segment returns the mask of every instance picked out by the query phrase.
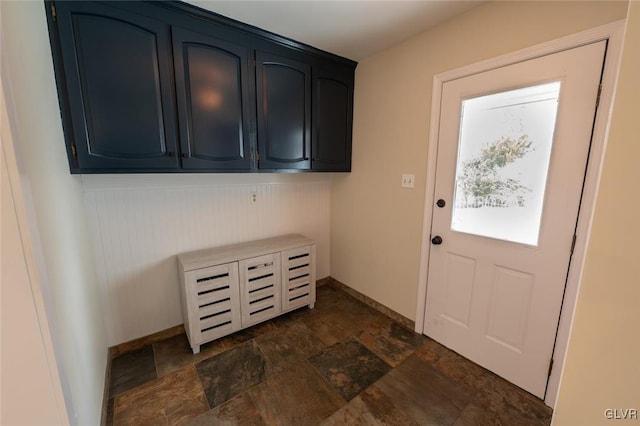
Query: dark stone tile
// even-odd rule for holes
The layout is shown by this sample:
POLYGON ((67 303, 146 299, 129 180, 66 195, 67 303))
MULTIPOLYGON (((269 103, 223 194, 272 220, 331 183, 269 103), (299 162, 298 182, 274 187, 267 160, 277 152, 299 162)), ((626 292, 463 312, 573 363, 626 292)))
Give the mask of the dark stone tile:
POLYGON ((337 307, 333 306, 322 311, 317 314, 301 320, 320 340, 328 346, 332 345, 358 331, 359 325, 351 322, 345 316, 345 312, 337 307))
POLYGON ((114 425, 146 425, 179 424, 183 423, 190 418, 197 416, 209 410, 205 395, 193 365, 158 379, 154 380, 120 395, 115 398, 114 413, 114 425))
POLYGON ((432 340, 428 340, 415 351, 415 355, 420 359, 428 363, 442 375, 463 386, 477 392, 485 388, 488 384, 490 378, 495 377, 492 373, 432 340))
POLYGON ((418 426, 418 423, 414 421, 409 417, 399 408, 383 393, 374 385, 373 385, 360 394, 322 423, 323 426, 359 425, 363 426, 376 425, 401 425, 418 426))
POLYGON ((255 325, 246 329, 241 330, 237 332, 219 339, 222 345, 228 347, 232 347, 246 342, 264 334, 271 332, 277 328, 271 321, 268 321, 255 325))
POLYGON ((484 406, 479 402, 475 402, 468 405, 456 421, 454 426, 500 425, 508 426, 512 425, 525 426, 548 426, 551 422, 551 415, 544 419, 527 417, 516 408, 507 404, 502 407, 497 411, 488 408, 484 406))
POLYGON ((185 334, 181 334, 155 343, 153 345, 158 376, 162 377, 170 372, 178 370, 188 365, 196 363, 211 357, 227 349, 224 341, 218 340, 201 345, 199 353, 194 355, 185 334))
POLYGON ((263 381, 268 368, 267 361, 254 341, 250 341, 196 364, 197 371, 209 403, 212 408, 217 406, 243 392, 247 389, 263 381))
POLYGON ((389 371, 391 367, 354 339, 349 339, 344 342, 340 342, 328 348, 322 352, 312 357, 308 361, 341 395, 346 401, 350 400, 389 371))
POLYGON ((316 298, 315 309, 322 310, 335 305, 352 297, 330 285, 325 285, 316 288, 316 298))
POLYGON ((433 367, 413 354, 405 361, 382 378, 375 385, 390 398, 392 402, 405 412, 414 420, 420 424, 437 425, 452 425, 461 414, 463 410, 472 399, 472 394, 468 389, 457 384, 438 373, 433 367))
POLYGON ((356 332, 359 332, 369 327, 374 327, 389 320, 390 318, 369 306, 355 299, 351 298, 344 301, 335 306, 342 312, 342 318, 344 322, 351 325, 356 332))
POLYGON ((370 350, 389 364, 394 367, 398 365, 414 352, 425 340, 422 336, 404 327, 391 319, 386 319, 383 321, 379 321, 370 325, 358 334, 358 340, 370 350))
POLYGON ((274 318, 270 321, 277 327, 283 327, 292 323, 308 317, 313 315, 319 311, 315 308, 313 309, 309 309, 308 306, 304 306, 304 307, 294 310, 274 318))
POLYGON ((487 408, 490 412, 495 413, 497 418, 507 422, 511 418, 518 419, 519 424, 528 425, 546 425, 550 423, 552 413, 552 409, 546 406, 543 401, 490 372, 486 372, 486 378, 484 386, 477 392, 475 403, 487 408))
POLYGON ((424 343, 416 350, 415 355, 419 358, 425 362, 435 365, 441 358, 451 351, 442 345, 436 342, 432 338, 425 337, 424 343))
POLYGON ((189 420, 186 424, 189 426, 206 426, 210 425, 225 426, 237 425, 254 426, 266 426, 266 424, 260 415, 249 395, 246 392, 195 418, 189 420))
POLYGON ((114 398, 110 398, 108 401, 107 408, 105 423, 105 426, 112 426, 114 423, 114 398))
POLYGON ((490 412, 485 408, 472 403, 471 403, 463 410, 461 414, 455 422, 453 426, 476 426, 487 425, 506 426, 510 424, 518 424, 516 423, 503 423, 496 417, 495 413, 490 412))
MULTIPOLYGON (((428 363, 441 374, 461 386, 472 390, 475 396, 474 400, 475 404, 485 409, 494 416, 497 422, 506 413, 515 418, 517 417, 522 424, 549 424, 553 410, 544 404, 544 402, 516 386, 497 376, 493 373, 448 349, 431 339, 427 339, 425 343, 416 350, 415 355, 423 361, 428 363)), ((511 423, 506 418, 506 424, 511 423)))
POLYGON ((248 392, 262 417, 268 425, 317 425, 346 403, 334 389, 305 361, 294 365, 282 372, 269 378, 262 383, 252 388, 248 392))
POLYGON ((302 320, 307 327, 321 340, 328 346, 332 345, 340 341, 349 336, 353 336, 360 331, 371 325, 389 319, 382 314, 354 299, 346 299, 338 304, 320 311, 315 315, 309 317, 302 320))
POLYGON ((494 423, 507 425, 512 424, 516 424, 524 426, 549 426, 551 423, 551 409, 547 407, 548 412, 533 413, 528 410, 522 410, 522 407, 517 407, 507 404, 504 409, 497 413, 496 414, 496 422, 494 423))
POLYGON ((297 322, 257 338, 256 343, 270 362, 274 372, 280 371, 287 368, 293 364, 308 358, 326 348, 326 345, 319 339, 301 322, 297 322))
POLYGON ((112 360, 111 369, 110 391, 109 392, 110 397, 116 396, 128 390, 157 378, 154 360, 153 348, 150 344, 140 349, 117 356, 112 360))
POLYGON ((363 328, 368 325, 378 322, 388 320, 389 318, 380 312, 354 298, 350 297, 337 304, 337 307, 343 311, 350 319, 361 322, 363 328))
POLYGON ((404 326, 406 328, 413 330, 415 327, 415 322, 369 297, 357 291, 334 279, 331 279, 331 282, 334 287, 355 299, 369 306, 393 320, 404 326))

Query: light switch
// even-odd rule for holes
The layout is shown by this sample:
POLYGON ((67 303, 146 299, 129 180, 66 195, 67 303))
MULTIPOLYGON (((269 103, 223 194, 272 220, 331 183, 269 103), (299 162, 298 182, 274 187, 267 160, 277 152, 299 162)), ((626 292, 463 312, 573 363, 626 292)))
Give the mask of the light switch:
POLYGON ((401 187, 404 188, 414 188, 414 184, 415 176, 414 174, 403 174, 402 176, 401 187))

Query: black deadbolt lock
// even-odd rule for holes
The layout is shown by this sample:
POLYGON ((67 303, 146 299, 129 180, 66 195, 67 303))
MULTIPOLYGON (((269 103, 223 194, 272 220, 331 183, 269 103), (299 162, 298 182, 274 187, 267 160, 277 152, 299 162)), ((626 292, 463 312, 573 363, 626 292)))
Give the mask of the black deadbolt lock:
POLYGON ((441 208, 443 208, 446 204, 445 200, 443 199, 438 199, 436 203, 437 206, 441 208))

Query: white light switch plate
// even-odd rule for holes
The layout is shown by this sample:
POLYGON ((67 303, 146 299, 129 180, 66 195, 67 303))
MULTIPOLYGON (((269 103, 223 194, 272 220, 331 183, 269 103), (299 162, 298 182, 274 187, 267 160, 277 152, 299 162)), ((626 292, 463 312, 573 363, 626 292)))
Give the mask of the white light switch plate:
POLYGON ((402 176, 401 187, 404 188, 414 188, 414 184, 415 176, 414 174, 403 174, 402 176))

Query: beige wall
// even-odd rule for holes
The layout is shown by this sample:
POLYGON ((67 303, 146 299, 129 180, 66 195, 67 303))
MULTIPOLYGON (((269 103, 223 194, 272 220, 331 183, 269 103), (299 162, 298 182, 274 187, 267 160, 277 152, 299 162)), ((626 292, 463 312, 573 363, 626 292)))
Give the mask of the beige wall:
MULTIPOLYGON (((640 223, 638 216, 640 205, 638 186, 640 178, 640 2, 631 2, 628 17, 621 67, 606 154, 584 273, 579 294, 572 332, 553 423, 557 425, 579 425, 612 424, 605 416, 604 409, 637 409, 640 418, 640 342, 638 331, 640 323, 640 223)), ((638 424, 638 420, 629 420, 630 424, 638 424)), ((614 423, 629 424, 620 420, 614 423)))
MULTIPOLYGON (((9 115, 14 124, 13 140, 20 169, 20 183, 27 196, 25 202, 33 205, 30 224, 42 279, 43 294, 71 424, 99 425, 101 412, 107 354, 106 334, 101 310, 95 269, 84 207, 80 177, 70 175, 65 150, 43 1, 0 1, 1 28, 2 80, 9 115)), ((14 327, 20 328, 21 324, 13 323, 14 327)))
POLYGON ((19 187, 9 123, 6 112, 3 92, 0 87, 0 137, 2 144, 0 151, 0 348, 0 425, 60 425, 69 423, 55 360, 53 354, 48 325, 44 312, 40 287, 31 256, 31 246, 23 212, 18 207, 22 203, 22 194, 19 187), (38 409, 34 409, 34 400, 38 409))
POLYGON ((356 71, 352 173, 333 176, 331 207, 331 273, 333 277, 411 319, 415 318, 426 172, 432 81, 434 75, 449 70, 624 18, 626 14, 626 2, 493 2, 485 4, 387 50, 362 60, 356 71), (412 190, 400 188, 401 173, 415 173, 417 187, 412 190))

